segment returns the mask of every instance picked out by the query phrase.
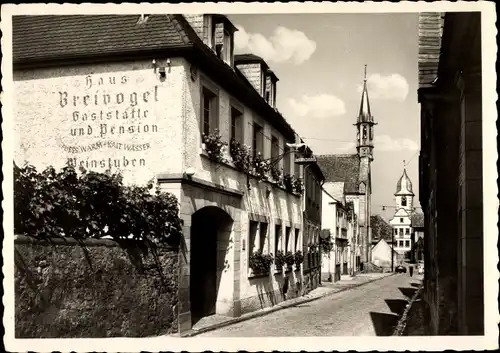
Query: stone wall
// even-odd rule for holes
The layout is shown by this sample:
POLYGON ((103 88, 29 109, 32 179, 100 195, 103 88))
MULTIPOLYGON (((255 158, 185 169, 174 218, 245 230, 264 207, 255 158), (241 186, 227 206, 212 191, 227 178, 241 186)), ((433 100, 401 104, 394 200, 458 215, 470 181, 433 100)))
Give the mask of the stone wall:
POLYGON ((85 240, 82 245, 71 239, 55 239, 52 244, 21 236, 15 239, 15 338, 93 338, 116 337, 142 337, 168 334, 177 331, 177 250, 161 247, 149 249, 130 242, 117 243, 110 240, 85 240))

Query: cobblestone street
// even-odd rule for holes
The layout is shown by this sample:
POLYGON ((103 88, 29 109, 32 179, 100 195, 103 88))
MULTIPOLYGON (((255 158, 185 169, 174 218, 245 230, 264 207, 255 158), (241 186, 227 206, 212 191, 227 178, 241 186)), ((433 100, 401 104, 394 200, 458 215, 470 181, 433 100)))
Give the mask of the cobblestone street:
POLYGON ((237 337, 282 336, 382 336, 392 335, 393 330, 405 308, 407 301, 413 294, 420 283, 421 276, 411 277, 407 274, 400 274, 381 279, 368 284, 341 292, 313 301, 228 326, 214 331, 210 331, 199 335, 196 337, 237 337))

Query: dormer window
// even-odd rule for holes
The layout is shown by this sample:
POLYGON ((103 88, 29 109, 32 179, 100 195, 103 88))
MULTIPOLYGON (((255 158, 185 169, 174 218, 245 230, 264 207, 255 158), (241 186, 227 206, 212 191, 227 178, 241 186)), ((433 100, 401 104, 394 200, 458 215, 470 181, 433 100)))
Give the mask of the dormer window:
POLYGON ((219 15, 205 15, 204 20, 204 25, 206 33, 204 39, 205 44, 212 49, 220 60, 224 61, 227 65, 233 66, 233 51, 234 37, 233 39, 235 28, 225 16, 219 15))
POLYGON ((218 58, 222 60, 224 59, 223 56, 223 44, 216 44, 215 47, 215 51, 218 58))
POLYGON ((233 66, 233 37, 231 33, 225 29, 224 30, 223 47, 223 51, 224 53, 223 58, 224 62, 231 66, 233 66))
POLYGON ((265 97, 266 93, 266 75, 264 71, 262 69, 261 74, 261 82, 262 92, 262 96, 265 97))

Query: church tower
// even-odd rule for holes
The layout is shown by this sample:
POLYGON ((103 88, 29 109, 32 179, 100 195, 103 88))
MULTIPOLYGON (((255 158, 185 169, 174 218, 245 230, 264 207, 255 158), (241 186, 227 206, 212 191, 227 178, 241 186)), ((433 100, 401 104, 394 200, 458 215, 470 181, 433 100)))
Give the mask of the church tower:
POLYGON ((357 121, 355 125, 357 129, 357 154, 359 158, 360 165, 359 172, 359 189, 360 193, 359 200, 360 215, 361 237, 363 241, 362 245, 363 249, 363 262, 371 262, 371 246, 372 240, 370 223, 371 213, 371 192, 372 188, 371 179, 371 163, 374 159, 373 155, 374 143, 373 145, 374 133, 374 127, 375 123, 371 112, 367 86, 366 65, 365 65, 363 86, 360 107, 357 121))
POLYGON ((395 195, 396 207, 397 210, 404 209, 410 216, 413 211, 413 204, 414 194, 412 188, 412 183, 406 172, 406 168, 404 168, 402 176, 401 176, 398 181, 395 195))
POLYGON ((363 87, 360 108, 356 123, 357 129, 357 151, 360 158, 367 158, 370 163, 374 159, 373 155, 374 143, 373 145, 374 133, 374 126, 376 124, 372 115, 371 114, 370 104, 368 95, 366 71, 366 64, 365 66, 365 70, 363 87))

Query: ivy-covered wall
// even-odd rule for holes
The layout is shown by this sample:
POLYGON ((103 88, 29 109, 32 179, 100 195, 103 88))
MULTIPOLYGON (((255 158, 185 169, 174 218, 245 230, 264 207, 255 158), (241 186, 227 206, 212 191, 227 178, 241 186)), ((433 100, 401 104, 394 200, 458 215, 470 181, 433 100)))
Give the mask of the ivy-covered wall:
POLYGON ((15 332, 16 338, 92 338, 115 337, 142 337, 168 334, 177 331, 178 261, 178 253, 176 248, 165 246, 159 246, 153 249, 129 240, 119 241, 100 239, 87 239, 80 243, 73 239, 52 239, 51 243, 17 235, 15 242, 15 332))

